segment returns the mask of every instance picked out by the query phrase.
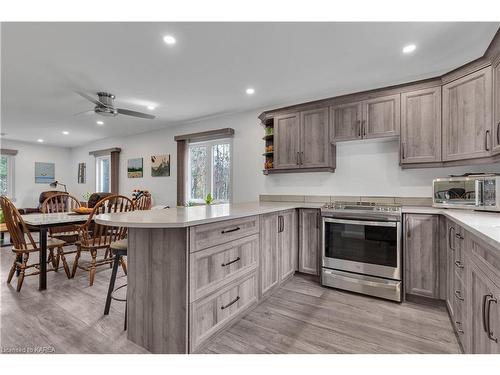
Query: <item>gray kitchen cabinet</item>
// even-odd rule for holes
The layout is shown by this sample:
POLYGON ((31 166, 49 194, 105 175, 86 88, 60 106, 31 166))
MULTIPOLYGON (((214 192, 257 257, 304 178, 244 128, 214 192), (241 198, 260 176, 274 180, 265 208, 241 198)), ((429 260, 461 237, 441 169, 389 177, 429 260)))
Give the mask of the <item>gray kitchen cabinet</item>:
POLYGON ((405 265, 405 279, 406 283, 405 290, 407 294, 417 295, 432 298, 439 298, 439 216, 426 214, 405 214, 405 234, 404 243, 405 265))
POLYGON ((500 59, 499 57, 493 67, 493 88, 494 108, 493 137, 493 144, 492 151, 494 155, 500 153, 500 59))
POLYGON ((447 234, 446 243, 446 304, 450 315, 453 320, 454 317, 454 302, 455 298, 454 291, 455 291, 454 286, 455 255, 457 227, 452 221, 448 220, 446 222, 446 236, 447 234))
POLYGON ((401 93, 401 119, 400 158, 401 164, 436 162, 441 162, 441 86, 409 92, 401 93))
POLYGON ((500 288, 491 281, 491 280, 479 267, 472 263, 468 272, 470 303, 469 310, 471 318, 470 321, 470 347, 473 354, 500 354, 500 346, 499 342, 500 334, 500 288))
POLYGON ((362 102, 353 102, 355 103, 341 104, 330 107, 330 122, 331 120, 330 134, 332 142, 359 139, 361 139, 362 106, 362 102))
POLYGON ((298 239, 297 216, 296 210, 289 210, 278 213, 278 236, 280 260, 280 267, 279 271, 280 277, 280 282, 285 280, 295 272, 297 266, 298 256, 298 239))
POLYGON ((298 113, 292 113, 279 115, 274 118, 274 169, 284 169, 299 168, 300 147, 301 145, 300 136, 300 114, 298 113))
POLYGON ((375 98, 364 101, 363 107, 362 134, 363 138, 375 138, 397 136, 400 132, 400 94, 392 95, 375 98))
POLYGON ((330 164, 330 152, 331 146, 329 140, 329 112, 328 108, 323 108, 300 112, 300 156, 299 158, 300 168, 309 168, 328 167, 330 164))
POLYGON ((492 128, 492 72, 491 67, 487 67, 444 85, 442 90, 443 110, 442 116, 443 126, 443 160, 447 161, 477 158, 490 156, 492 144, 491 132, 492 128))
POLYGON ((261 215, 260 220, 260 287, 261 295, 263 295, 279 284, 279 261, 278 222, 278 214, 276 213, 267 214, 261 215))
POLYGON ((299 209, 299 272, 315 275, 319 275, 319 260, 321 256, 320 241, 320 209, 299 209))

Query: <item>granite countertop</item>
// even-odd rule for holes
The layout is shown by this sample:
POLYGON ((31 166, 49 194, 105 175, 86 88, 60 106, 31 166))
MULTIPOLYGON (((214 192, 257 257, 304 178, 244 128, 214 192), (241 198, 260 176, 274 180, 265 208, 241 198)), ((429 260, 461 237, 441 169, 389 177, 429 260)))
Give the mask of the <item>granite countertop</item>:
POLYGON ((203 206, 183 207, 143 211, 135 211, 123 213, 109 214, 102 214, 97 216, 95 220, 99 224, 146 228, 172 228, 187 227, 214 222, 245 217, 298 208, 320 208, 324 203, 305 203, 283 202, 254 202, 252 203, 218 204, 209 206, 203 206))

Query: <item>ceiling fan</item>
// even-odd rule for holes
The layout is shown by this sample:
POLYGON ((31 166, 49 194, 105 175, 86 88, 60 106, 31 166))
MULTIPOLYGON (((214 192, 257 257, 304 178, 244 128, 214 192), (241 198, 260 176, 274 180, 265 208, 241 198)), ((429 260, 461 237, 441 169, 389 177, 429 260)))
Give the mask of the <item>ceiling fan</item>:
MULTIPOLYGON (((91 95, 78 91, 76 93, 96 105, 92 111, 96 113, 103 116, 112 117, 116 116, 120 114, 142 118, 147 119, 154 119, 156 116, 144 113, 120 108, 116 108, 113 103, 115 96, 112 94, 105 92, 97 92, 98 99, 94 99, 91 95)), ((87 112, 93 112, 91 111, 86 111, 75 114, 76 115, 87 112)))

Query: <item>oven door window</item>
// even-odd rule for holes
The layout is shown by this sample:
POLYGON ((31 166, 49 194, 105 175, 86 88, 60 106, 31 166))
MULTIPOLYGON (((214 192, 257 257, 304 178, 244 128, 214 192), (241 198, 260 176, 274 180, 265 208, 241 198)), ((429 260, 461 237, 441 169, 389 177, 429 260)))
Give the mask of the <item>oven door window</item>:
POLYGON ((325 257, 357 262, 392 267, 397 267, 397 226, 384 226, 365 224, 353 224, 329 222, 325 222, 325 257))

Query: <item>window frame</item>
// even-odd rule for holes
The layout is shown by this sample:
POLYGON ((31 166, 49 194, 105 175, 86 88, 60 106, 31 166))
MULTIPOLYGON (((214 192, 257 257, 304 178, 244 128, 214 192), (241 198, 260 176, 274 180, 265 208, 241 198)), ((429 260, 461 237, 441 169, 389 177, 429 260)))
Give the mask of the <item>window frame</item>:
POLYGON ((104 155, 100 156, 96 156, 95 159, 95 184, 96 192, 104 192, 101 188, 102 183, 101 162, 102 160, 106 159, 108 160, 109 170, 109 191, 107 191, 107 193, 111 192, 111 155, 104 155))
POLYGON ((205 146, 209 149, 207 153, 208 165, 207 172, 208 176, 205 188, 206 192, 214 196, 213 189, 213 160, 214 156, 213 149, 213 145, 224 144, 228 144, 230 157, 229 164, 229 184, 228 201, 216 199, 214 199, 213 204, 226 203, 231 203, 233 198, 233 138, 219 138, 214 140, 189 142, 186 149, 187 159, 187 172, 186 176, 187 182, 185 195, 187 199, 187 203, 193 203, 196 205, 206 204, 204 199, 193 199, 191 196, 191 164, 190 153, 191 147, 201 146, 205 146))
POLYGON ((6 158, 7 160, 7 190, 6 195, 12 202, 16 201, 15 192, 15 155, 3 154, 1 156, 6 158))

